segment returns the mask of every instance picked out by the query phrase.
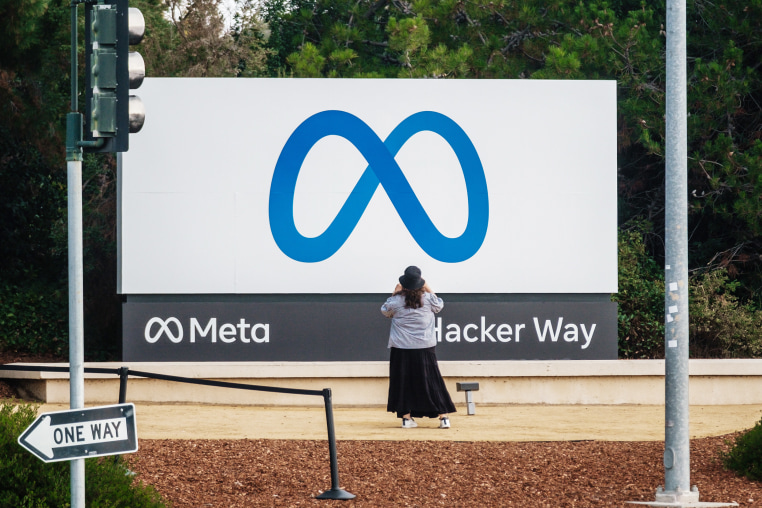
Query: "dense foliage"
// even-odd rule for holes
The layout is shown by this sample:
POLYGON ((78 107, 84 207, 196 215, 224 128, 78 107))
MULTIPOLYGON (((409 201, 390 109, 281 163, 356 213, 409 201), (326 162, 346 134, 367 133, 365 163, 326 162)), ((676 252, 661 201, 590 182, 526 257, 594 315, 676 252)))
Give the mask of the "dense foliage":
POLYGON ((619 356, 626 358, 660 358, 663 354, 664 320, 664 272, 647 253, 644 238, 648 232, 648 224, 637 224, 631 229, 620 229, 618 245, 619 267, 618 293, 613 298, 618 304, 619 356))
POLYGON ((726 269, 702 273, 693 279, 690 288, 690 321, 691 351, 694 356, 710 358, 756 357, 762 356, 762 312, 751 305, 740 302, 735 292, 740 288, 740 282, 729 280, 726 269))
MULTIPOLYGON (((286 0, 238 1, 239 13, 228 27, 221 21, 221 0, 132 0, 145 13, 149 31, 141 48, 150 76, 249 76, 355 78, 616 79, 618 90, 618 157, 620 245, 619 344, 622 358, 662 356, 664 216, 665 1, 622 0, 583 2, 571 0, 286 0)), ((689 251, 691 276, 692 355, 719 357, 760 356, 759 312, 762 306, 762 86, 759 70, 762 60, 762 0, 717 2, 696 1, 688 4, 689 251)), ((60 1, 0 0, 0 21, 7 36, 0 43, 0 182, 0 253, 0 290, 41 291, 47 300, 63 298, 65 236, 62 138, 68 79, 68 3, 60 1)), ((118 300, 115 295, 114 204, 114 163, 110 157, 88 157, 85 180, 87 337, 110 356, 118 349, 118 300)), ((25 341, 23 329, 13 347, 25 341)), ((50 315, 44 321, 52 323, 61 316, 50 315)), ((394 102, 394 96, 374 98, 394 102)))
POLYGON ((730 449, 722 455, 722 460, 725 467, 742 475, 751 480, 758 481, 762 481, 762 421, 759 421, 753 428, 738 436, 730 449))
MULTIPOLYGON (((44 463, 19 445, 16 440, 36 418, 36 407, 31 405, 19 405, 0 402, 0 508, 58 508, 70 505, 70 466, 68 462, 44 463)), ((134 482, 132 477, 120 461, 110 457, 99 459, 85 459, 86 479, 85 501, 88 507, 160 508, 166 505, 153 487, 134 482)))

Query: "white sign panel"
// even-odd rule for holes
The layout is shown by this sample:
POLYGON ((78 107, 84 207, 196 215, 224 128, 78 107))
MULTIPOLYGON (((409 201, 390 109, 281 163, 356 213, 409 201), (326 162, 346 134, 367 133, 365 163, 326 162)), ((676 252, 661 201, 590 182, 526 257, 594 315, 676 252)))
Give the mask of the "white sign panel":
POLYGON ((439 293, 612 293, 617 291, 616 88, 614 81, 461 80, 147 79, 139 91, 147 112, 144 129, 130 137, 130 150, 123 155, 120 177, 121 208, 120 293, 137 294, 389 293, 406 266, 416 264, 439 293))

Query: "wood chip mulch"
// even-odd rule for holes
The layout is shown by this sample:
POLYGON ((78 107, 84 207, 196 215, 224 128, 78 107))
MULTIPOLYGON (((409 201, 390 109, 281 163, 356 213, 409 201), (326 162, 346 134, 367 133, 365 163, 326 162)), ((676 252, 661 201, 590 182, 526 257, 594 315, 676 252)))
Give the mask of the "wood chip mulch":
MULTIPOLYGON (((340 487, 357 496, 349 501, 319 500, 314 497, 332 487, 327 441, 269 440, 141 440, 139 451, 128 458, 131 469, 137 473, 136 480, 153 485, 175 507, 333 506, 352 507, 418 507, 441 506, 466 507, 625 507, 627 501, 654 501, 656 488, 664 483, 663 442, 490 442, 346 441, 337 443, 340 487)), ((743 507, 762 506, 762 484, 745 479, 723 469, 717 457, 739 433, 731 435, 693 440, 691 446, 691 483, 698 485, 701 502, 736 502, 743 507)))

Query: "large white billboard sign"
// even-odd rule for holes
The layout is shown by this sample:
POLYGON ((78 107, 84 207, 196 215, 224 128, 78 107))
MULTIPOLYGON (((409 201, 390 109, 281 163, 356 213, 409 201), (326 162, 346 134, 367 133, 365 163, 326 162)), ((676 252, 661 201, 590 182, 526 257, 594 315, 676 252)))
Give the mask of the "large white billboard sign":
POLYGON ((146 79, 139 92, 147 111, 144 129, 130 138, 130 149, 123 156, 120 178, 121 208, 120 293, 135 294, 389 293, 406 266, 416 264, 439 293, 612 293, 617 292, 616 85, 611 81, 467 80, 192 79, 146 79))

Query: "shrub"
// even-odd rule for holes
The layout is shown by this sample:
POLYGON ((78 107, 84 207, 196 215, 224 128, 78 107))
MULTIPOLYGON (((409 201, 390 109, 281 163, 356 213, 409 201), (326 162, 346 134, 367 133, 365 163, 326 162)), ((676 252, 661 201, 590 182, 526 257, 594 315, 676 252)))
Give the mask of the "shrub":
POLYGON ((717 358, 758 357, 762 354, 762 312, 749 305, 740 303, 735 293, 740 283, 729 280, 726 270, 721 269, 701 274, 693 278, 690 284, 690 352, 692 357, 717 358))
POLYGON ((725 467, 742 475, 753 481, 758 481, 762 480, 762 421, 760 421, 754 427, 738 437, 733 445, 728 452, 722 453, 721 458, 725 467))
POLYGON ((0 351, 13 351, 32 354, 52 354, 63 357, 68 353, 68 337, 67 312, 68 298, 66 290, 55 290, 40 283, 22 287, 14 285, 0 283, 0 328, 3 332, 0 342, 0 351))
POLYGON ((611 298, 618 303, 618 345, 620 358, 663 358, 664 316, 664 273, 647 252, 643 237, 649 226, 642 222, 628 230, 620 230, 618 241, 619 270, 618 293, 611 298))
MULTIPOLYGON (((36 418, 37 407, 29 404, 16 405, 7 403, 0 403, 0 508, 58 508, 70 505, 70 466, 68 462, 44 463, 17 444, 18 437, 36 418)), ((86 459, 86 506, 91 507, 157 508, 166 506, 153 487, 134 482, 121 463, 111 457, 86 459)))
MULTIPOLYGON (((619 304, 618 315, 618 342, 620 358, 663 358, 665 295, 663 270, 648 253, 643 239, 651 227, 646 223, 639 222, 619 232, 618 250, 619 258, 619 292, 611 298, 619 304)), ((746 358, 762 356, 762 312, 751 305, 742 303, 736 295, 741 283, 730 279, 726 270, 720 269, 692 276, 689 282, 690 304, 690 355, 694 358, 746 358)))
POLYGON ((0 508, 21 507, 68 506, 70 497, 67 492, 69 480, 68 463, 45 464, 18 445, 17 438, 36 418, 36 408, 29 405, 16 406, 3 403, 0 407, 0 508))

